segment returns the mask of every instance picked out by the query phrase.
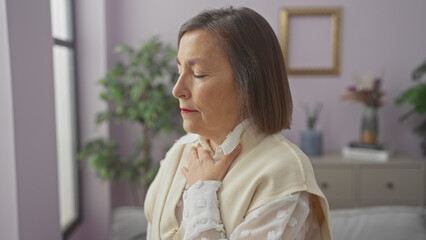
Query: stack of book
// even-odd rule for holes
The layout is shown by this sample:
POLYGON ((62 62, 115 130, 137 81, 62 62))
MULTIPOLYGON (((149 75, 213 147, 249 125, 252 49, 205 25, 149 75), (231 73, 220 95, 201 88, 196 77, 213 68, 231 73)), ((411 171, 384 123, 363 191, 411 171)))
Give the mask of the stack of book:
POLYGON ((389 160, 390 155, 390 151, 384 146, 379 144, 371 145, 364 144, 356 142, 353 142, 346 146, 342 149, 342 154, 344 158, 358 160, 364 160, 378 162, 385 162, 389 160))

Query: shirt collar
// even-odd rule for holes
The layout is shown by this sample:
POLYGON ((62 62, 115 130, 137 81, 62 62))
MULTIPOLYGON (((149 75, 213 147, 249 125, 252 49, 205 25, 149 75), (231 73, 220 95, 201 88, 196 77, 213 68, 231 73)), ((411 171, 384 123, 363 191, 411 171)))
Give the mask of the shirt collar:
POLYGON ((193 143, 197 141, 199 141, 199 142, 203 148, 209 152, 212 156, 219 154, 221 152, 226 155, 227 155, 233 151, 238 144, 239 144, 241 135, 246 128, 248 127, 250 122, 249 119, 245 119, 234 128, 226 137, 223 143, 216 148, 216 152, 214 154, 213 152, 209 146, 205 138, 202 137, 197 134, 195 134, 191 133, 187 135, 180 141, 178 141, 182 144, 186 144, 193 143))

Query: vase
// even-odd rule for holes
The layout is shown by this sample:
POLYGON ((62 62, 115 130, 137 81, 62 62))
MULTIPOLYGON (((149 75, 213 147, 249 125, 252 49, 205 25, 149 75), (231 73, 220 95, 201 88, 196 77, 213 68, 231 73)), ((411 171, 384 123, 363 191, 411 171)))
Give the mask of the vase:
POLYGON ((321 155, 322 153, 322 133, 313 129, 309 129, 301 133, 301 150, 307 155, 312 156, 321 155))
POLYGON ((376 107, 367 105, 364 109, 362 117, 361 128, 361 143, 369 145, 373 145, 377 143, 378 133, 378 113, 377 115, 378 108, 376 107))

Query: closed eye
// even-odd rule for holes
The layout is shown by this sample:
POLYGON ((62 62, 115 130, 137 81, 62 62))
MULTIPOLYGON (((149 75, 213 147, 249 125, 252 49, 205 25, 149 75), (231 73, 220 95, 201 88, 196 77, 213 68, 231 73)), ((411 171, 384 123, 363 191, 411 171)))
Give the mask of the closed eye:
POLYGON ((201 79, 202 78, 206 77, 208 75, 195 75, 194 73, 194 77, 197 78, 201 79))

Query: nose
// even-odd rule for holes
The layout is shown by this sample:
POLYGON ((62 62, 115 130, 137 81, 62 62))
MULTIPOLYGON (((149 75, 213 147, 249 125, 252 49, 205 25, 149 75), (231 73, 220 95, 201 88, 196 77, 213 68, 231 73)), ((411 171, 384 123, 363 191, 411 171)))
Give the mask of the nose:
POLYGON ((172 92, 174 96, 175 97, 179 99, 186 99, 190 97, 190 91, 187 86, 185 74, 181 74, 178 79, 174 87, 172 92))

